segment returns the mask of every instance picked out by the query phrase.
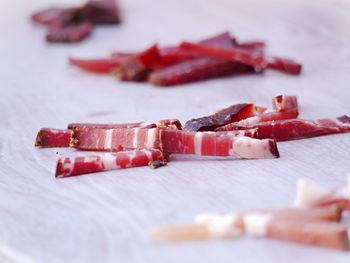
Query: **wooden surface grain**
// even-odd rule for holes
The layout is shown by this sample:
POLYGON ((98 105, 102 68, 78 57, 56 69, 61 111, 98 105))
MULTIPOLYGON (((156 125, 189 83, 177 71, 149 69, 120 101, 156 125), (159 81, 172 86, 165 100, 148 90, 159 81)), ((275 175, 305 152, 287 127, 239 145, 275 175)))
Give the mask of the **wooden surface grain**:
MULTIPOLYGON (((152 1, 122 0, 124 23, 119 27, 107 26, 98 28, 87 41, 77 45, 49 45, 44 42, 44 29, 30 23, 28 17, 33 11, 55 4, 54 0, 28 1, 12 0, 0 2, 1 39, 0 44, 0 132, 0 262, 252 262, 350 262, 350 254, 259 239, 247 239, 179 244, 156 243, 147 239, 144 230, 153 225, 190 222, 195 214, 208 211, 233 211, 254 208, 291 206, 296 191, 294 182, 302 176, 330 186, 341 185, 350 171, 350 134, 279 143, 281 158, 274 160, 226 160, 222 161, 174 156, 168 166, 160 169, 137 168, 89 175, 61 180, 54 179, 53 173, 58 153, 68 152, 60 149, 37 150, 33 146, 36 131, 42 127, 65 127, 68 122, 128 122, 178 117, 182 121, 209 113, 228 105, 241 102, 252 102, 269 106, 272 97, 279 94, 295 94, 299 96, 302 118, 332 117, 350 113, 350 16, 350 4, 346 1, 335 0, 309 1, 234 1, 222 0, 152 1), (157 41, 164 46, 184 40, 195 40, 228 30, 242 40, 261 39, 267 41, 269 53, 298 59, 305 65, 303 76, 294 77, 272 72, 259 76, 248 76, 207 81, 174 88, 155 88, 146 84, 121 83, 111 77, 85 74, 67 66, 67 56, 89 57, 105 56, 114 50, 126 50, 142 49, 157 41)), ((76 2, 66 0, 59 3, 66 6, 76 2)))

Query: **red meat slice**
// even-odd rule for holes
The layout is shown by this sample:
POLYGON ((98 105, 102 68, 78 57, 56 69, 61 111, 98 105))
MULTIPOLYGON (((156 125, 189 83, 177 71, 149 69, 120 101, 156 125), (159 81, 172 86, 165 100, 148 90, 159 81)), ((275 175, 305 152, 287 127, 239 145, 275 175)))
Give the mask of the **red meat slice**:
POLYGON ((275 111, 279 112, 283 112, 295 109, 298 109, 298 105, 297 98, 296 96, 284 95, 280 95, 278 96, 277 96, 273 99, 272 104, 275 111))
POLYGON ((42 128, 38 133, 35 142, 35 146, 38 147, 46 148, 57 147, 69 147, 72 131, 70 130, 53 129, 49 128, 42 128))
POLYGON ((83 23, 81 24, 64 26, 50 27, 49 31, 46 36, 47 41, 50 42, 55 42, 68 43, 79 42, 87 37, 91 34, 92 29, 92 25, 89 23, 83 23))

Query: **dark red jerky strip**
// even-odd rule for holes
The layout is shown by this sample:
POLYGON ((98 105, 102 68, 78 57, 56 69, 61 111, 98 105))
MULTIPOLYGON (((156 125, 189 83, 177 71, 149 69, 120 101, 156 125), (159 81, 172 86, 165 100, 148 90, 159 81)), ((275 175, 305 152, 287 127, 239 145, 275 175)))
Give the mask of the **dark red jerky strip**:
POLYGON ((115 73, 118 78, 122 80, 129 81, 143 81, 147 80, 150 73, 154 67, 159 64, 160 59, 159 50, 156 44, 154 46, 139 54, 131 57, 124 62, 116 71, 115 73))
POLYGON ((315 121, 310 121, 298 119, 294 119, 277 121, 266 122, 254 125, 250 125, 242 126, 237 125, 234 129, 236 130, 247 129, 257 129, 257 138, 260 139, 270 138, 274 139, 278 141, 284 141, 300 139, 332 134, 336 134, 341 133, 350 132, 350 118, 347 116, 343 116, 336 119, 344 124, 340 124, 336 123, 336 120, 328 119, 323 119, 315 121))
POLYGON ((301 73, 302 69, 302 65, 294 61, 289 59, 277 58, 270 58, 267 65, 267 68, 276 70, 289 74, 294 75, 298 75, 301 73))
POLYGON ((161 69, 155 71, 150 75, 149 80, 153 85, 158 86, 173 86, 208 79, 232 75, 238 75, 248 73, 253 73, 254 71, 251 67, 231 62, 208 58, 200 58, 180 63, 161 69))
POLYGON ((96 24, 111 24, 120 23, 121 20, 118 6, 115 0, 89 0, 84 7, 84 12, 86 19, 96 24))
POLYGON ((35 146, 38 147, 46 148, 55 147, 69 147, 72 131, 70 130, 53 129, 49 128, 42 128, 38 133, 35 142, 35 146))
POLYGON ((92 30, 92 25, 89 23, 83 23, 83 24, 64 26, 65 27, 58 26, 60 27, 50 27, 49 31, 46 36, 47 42, 51 42, 72 43, 81 41, 90 35, 92 30))
POLYGON ((194 119, 190 120, 185 123, 184 130, 189 131, 213 131, 217 128, 221 126, 225 125, 229 123, 236 122, 249 117, 255 116, 265 110, 265 108, 261 108, 257 107, 253 104, 242 103, 244 104, 237 104, 221 110, 212 115, 194 119))

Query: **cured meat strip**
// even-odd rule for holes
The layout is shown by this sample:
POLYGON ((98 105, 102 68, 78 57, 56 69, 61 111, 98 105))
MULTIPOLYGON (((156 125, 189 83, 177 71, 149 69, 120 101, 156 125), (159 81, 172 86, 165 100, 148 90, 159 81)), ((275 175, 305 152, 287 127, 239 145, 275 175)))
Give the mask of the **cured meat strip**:
POLYGON ((88 23, 77 24, 79 25, 60 26, 50 27, 50 28, 46 36, 46 40, 49 42, 67 42, 65 43, 74 42, 78 42, 82 40, 90 35, 92 30, 92 26, 91 24, 87 22, 88 23))
POLYGON ((176 128, 181 130, 182 129, 182 125, 179 120, 175 119, 170 119, 166 120, 162 120, 153 122, 139 122, 135 123, 115 124, 103 124, 81 123, 72 123, 68 125, 68 129, 86 129, 88 128, 93 129, 97 128, 98 129, 108 129, 129 128, 164 128, 171 127, 176 128))
POLYGON ((229 62, 215 59, 207 58, 199 58, 194 60, 186 61, 161 69, 157 70, 150 74, 149 81, 152 84, 156 86, 171 86, 183 84, 197 81, 226 76, 231 75, 236 75, 255 72, 250 66, 243 65, 233 62, 229 62))
POLYGON ((312 121, 297 119, 284 120, 276 121, 266 122, 250 125, 231 125, 230 128, 234 130, 249 129, 257 129, 257 138, 262 139, 268 138, 272 138, 278 141, 284 141, 300 139, 313 137, 332 134, 344 133, 350 131, 350 117, 344 115, 340 117, 332 119, 321 119, 312 121))
POLYGON ((160 61, 160 56, 158 47, 155 45, 148 49, 143 52, 129 58, 117 69, 115 74, 120 80, 131 81, 143 81, 147 80, 148 76, 152 69, 158 65, 160 61))
POLYGON ((46 148, 55 147, 69 147, 72 131, 70 130, 53 129, 49 128, 42 128, 38 133, 35 142, 35 146, 38 147, 46 148))
POLYGON ((158 128, 145 129, 141 128, 135 128, 127 129, 129 128, 111 129, 95 129, 84 128, 80 129, 74 129, 70 146, 76 148, 80 150, 95 151, 120 151, 132 149, 152 149, 161 147, 160 140, 160 133, 158 128))
POLYGON ((95 24, 116 24, 121 22, 119 8, 116 1, 114 0, 90 0, 85 4, 83 14, 84 12, 85 19, 89 20, 95 24))
POLYGON ((295 202, 295 206, 303 208, 310 208, 320 206, 329 206, 336 205, 340 207, 341 209, 350 211, 350 178, 348 178, 346 187, 342 189, 328 189, 316 184, 309 181, 300 179, 297 183, 297 193, 295 202))
POLYGON ((298 110, 296 109, 292 109, 292 110, 280 112, 271 112, 263 113, 259 115, 252 117, 247 118, 237 122, 227 124, 227 125, 222 126, 215 129, 217 131, 230 131, 235 130, 237 126, 241 126, 252 125, 267 122, 285 120, 290 119, 294 119, 298 117, 298 110))
POLYGON ((57 163, 56 173, 55 176, 59 178, 78 175, 120 169, 133 167, 146 166, 154 161, 159 161, 163 160, 163 155, 161 151, 156 149, 150 149, 148 150, 144 149, 142 150, 137 150, 114 153, 97 154, 84 156, 79 156, 74 158, 66 157, 60 157, 57 163))
POLYGON ((207 214, 196 216, 195 225, 172 227, 164 227, 152 229, 149 234, 152 239, 159 240, 177 241, 200 240, 219 238, 237 237, 245 234, 251 236, 264 237, 302 244, 318 246, 342 250, 349 250, 349 242, 347 232, 345 227, 332 221, 339 221, 339 211, 330 208, 325 210, 321 209, 311 210, 285 209, 274 211, 252 211, 239 214, 228 214, 224 215, 216 214, 207 214))
POLYGON ((274 97, 272 102, 273 108, 276 112, 284 112, 296 109, 297 111, 298 107, 297 96, 283 95, 279 95, 279 96, 274 97))
POLYGON ((254 116, 258 115, 264 112, 267 109, 253 104, 244 103, 242 104, 236 104, 218 111, 212 115, 207 116, 195 119, 192 119, 186 122, 184 126, 184 130, 189 131, 212 131, 221 126, 225 125, 229 123, 235 122, 254 116))
POLYGON ((240 49, 229 50, 216 48, 208 47, 201 45, 184 42, 180 46, 181 49, 191 51, 204 56, 231 61, 239 62, 253 67, 257 73, 267 68, 278 70, 290 74, 300 74, 301 70, 301 65, 291 60, 276 58, 272 58, 268 59, 256 53, 253 53, 246 50, 240 49))
POLYGON ((164 151, 168 153, 189 154, 194 154, 204 156, 232 156, 238 158, 252 159, 263 158, 279 158, 279 153, 275 140, 259 140, 247 137, 244 135, 254 136, 254 130, 247 132, 249 133, 225 132, 189 132, 165 129, 161 131, 162 145, 164 151))

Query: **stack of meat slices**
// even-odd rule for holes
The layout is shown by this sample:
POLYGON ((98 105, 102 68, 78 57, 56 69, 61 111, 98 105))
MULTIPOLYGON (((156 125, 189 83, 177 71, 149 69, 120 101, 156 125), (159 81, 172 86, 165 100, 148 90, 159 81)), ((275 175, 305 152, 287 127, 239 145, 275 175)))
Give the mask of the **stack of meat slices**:
POLYGON ((106 74, 113 73, 121 80, 128 81, 147 81, 156 86, 171 86, 218 77, 257 73, 261 73, 268 69, 276 70, 288 74, 296 75, 300 74, 302 66, 298 63, 291 60, 278 58, 269 57, 264 54, 265 43, 261 42, 253 42, 239 43, 228 32, 203 40, 195 44, 184 42, 177 46, 161 48, 155 45, 143 51, 134 53, 125 53, 115 52, 109 58, 103 59, 96 59, 86 60, 71 58, 69 63, 89 72, 106 74))
POLYGON ((48 32, 45 39, 49 42, 58 42, 65 43, 80 42, 91 34, 94 26, 98 24, 116 24, 120 23, 120 18, 119 9, 116 0, 89 0, 85 5, 68 8, 49 8, 33 14, 31 18, 34 23, 42 25, 48 28, 48 32))
POLYGON ((181 123, 176 119, 165 120, 147 123, 107 124, 72 123, 64 130, 44 128, 39 131, 34 144, 39 147, 70 147, 82 151, 108 152, 109 153, 79 156, 75 158, 61 157, 57 163, 56 177, 62 177, 132 167, 149 165, 154 168, 164 165, 169 159, 169 154, 194 154, 202 156, 231 157, 245 159, 278 158, 279 154, 276 141, 282 141, 306 138, 323 135, 350 132, 350 118, 346 116, 330 119, 323 119, 312 121, 298 119, 298 105, 296 96, 281 96, 274 97, 273 102, 274 111, 266 113, 266 108, 250 103, 236 104, 221 110, 211 115, 187 121, 182 129, 181 123))
POLYGON ((315 246, 345 251, 350 251, 349 236, 349 231, 346 226, 345 222, 340 223, 342 212, 350 211, 350 178, 345 189, 327 189, 310 182, 303 180, 298 180, 298 191, 295 204, 296 208, 252 210, 237 213, 219 214, 201 214, 195 217, 194 224, 177 226, 168 226, 156 227, 149 230, 149 237, 155 240, 168 241, 188 241, 205 240, 223 238, 236 238, 242 236, 249 236, 269 238, 283 241, 315 246))

